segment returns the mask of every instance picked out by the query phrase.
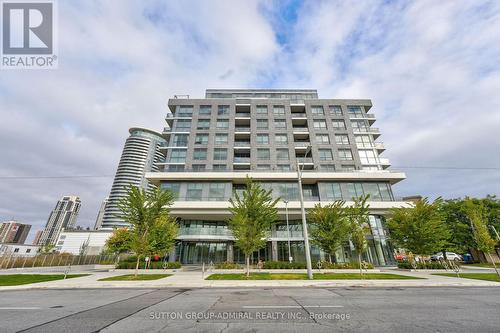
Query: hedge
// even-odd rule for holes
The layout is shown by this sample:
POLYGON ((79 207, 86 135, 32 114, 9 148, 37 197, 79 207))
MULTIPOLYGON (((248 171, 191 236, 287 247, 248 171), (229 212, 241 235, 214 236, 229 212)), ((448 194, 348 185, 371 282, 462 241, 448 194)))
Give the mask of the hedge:
MULTIPOLYGON (((162 261, 155 261, 157 262, 152 261, 149 266, 148 269, 177 269, 182 267, 180 266, 182 266, 180 262, 165 262, 166 266, 164 268, 164 262, 162 261)), ((121 261, 116 267, 118 269, 135 269, 136 267, 136 262, 125 261, 121 261)), ((144 269, 145 263, 144 261, 141 261, 139 265, 139 269, 144 269)))
MULTIPOLYGON (((446 269, 446 268, 442 263, 435 261, 431 262, 421 262, 417 263, 417 265, 416 269, 446 269)), ((414 268, 409 262, 405 261, 406 262, 399 262, 398 264, 398 268, 405 269, 414 269, 414 268)), ((455 262, 455 264, 459 265, 460 264, 455 262)), ((448 268, 450 268, 449 265, 448 268)))

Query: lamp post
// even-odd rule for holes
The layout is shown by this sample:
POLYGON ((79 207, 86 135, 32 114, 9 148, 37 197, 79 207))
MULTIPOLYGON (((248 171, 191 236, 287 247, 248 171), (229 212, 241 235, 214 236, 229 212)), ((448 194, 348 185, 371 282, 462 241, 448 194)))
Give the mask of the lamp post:
MULTIPOLYGON (((301 205, 302 223, 305 251, 306 262, 308 279, 312 280, 313 278, 310 250, 309 243, 307 226, 306 219, 306 215, 304 205, 304 200, 302 188, 302 170, 299 165, 299 160, 296 158, 297 168, 298 184, 299 188, 300 200, 301 205)), ((304 160, 308 154, 311 150, 311 146, 308 146, 304 155, 304 160)))
POLYGON ((285 199, 285 200, 282 201, 285 203, 285 208, 286 222, 287 230, 288 246, 289 262, 291 263, 293 260, 293 258, 291 254, 290 235, 289 222, 288 212, 288 208, 287 206, 289 201, 285 199))

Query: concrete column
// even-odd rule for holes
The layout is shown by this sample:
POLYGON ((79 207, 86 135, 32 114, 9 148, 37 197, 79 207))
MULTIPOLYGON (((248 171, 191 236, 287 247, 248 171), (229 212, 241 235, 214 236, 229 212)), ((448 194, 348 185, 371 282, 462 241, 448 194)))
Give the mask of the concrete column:
MULTIPOLYGON (((176 256, 175 245, 174 247, 171 251, 170 253, 169 251, 169 260, 167 261, 171 262, 175 262, 176 260, 176 256)), ((180 247, 180 244, 179 245, 180 247)))
POLYGON ((278 250, 277 241, 273 241, 275 240, 271 241, 272 259, 274 261, 278 261, 278 250))
POLYGON ((234 246, 232 242, 228 242, 227 245, 227 262, 232 263, 234 262, 234 246))

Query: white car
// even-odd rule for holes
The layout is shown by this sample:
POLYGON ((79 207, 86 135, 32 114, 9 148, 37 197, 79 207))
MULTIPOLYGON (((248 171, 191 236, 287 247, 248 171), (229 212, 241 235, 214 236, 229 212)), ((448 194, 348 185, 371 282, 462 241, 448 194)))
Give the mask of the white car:
MULTIPOLYGON (((462 256, 457 254, 453 252, 446 252, 446 259, 449 260, 459 261, 463 260, 462 256)), ((431 260, 439 261, 440 260, 444 260, 444 257, 443 252, 439 252, 431 256, 431 260)))

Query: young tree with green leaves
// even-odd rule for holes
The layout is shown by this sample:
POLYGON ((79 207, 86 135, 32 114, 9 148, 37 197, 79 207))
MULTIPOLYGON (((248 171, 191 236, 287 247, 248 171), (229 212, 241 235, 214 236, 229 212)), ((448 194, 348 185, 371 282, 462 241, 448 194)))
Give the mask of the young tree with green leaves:
POLYGON ((466 213, 470 221, 473 232, 474 238, 476 243, 476 247, 486 255, 488 255, 491 261, 498 276, 500 276, 500 274, 491 255, 495 248, 496 242, 491 236, 488 230, 488 227, 486 223, 486 209, 482 203, 477 204, 470 199, 466 199, 465 204, 466 209, 466 213))
POLYGON ((368 195, 363 195, 353 199, 354 202, 352 206, 346 208, 346 213, 350 228, 350 235, 351 241, 355 249, 358 256, 358 261, 360 270, 360 274, 363 275, 362 268, 362 255, 366 250, 367 246, 366 235, 370 230, 368 222, 369 222, 369 205, 367 202, 370 196, 368 195))
POLYGON ((131 245, 132 233, 129 229, 125 228, 117 228, 113 230, 112 235, 108 238, 106 242, 106 247, 105 245, 107 251, 115 254, 119 254, 129 252, 131 249, 131 245))
POLYGON ((251 178, 247 178, 246 183, 246 188, 241 195, 235 192, 233 198, 230 199, 232 216, 229 221, 228 226, 235 238, 235 245, 240 248, 245 255, 246 261, 246 272, 248 277, 250 270, 250 258, 251 254, 265 246, 269 235, 270 228, 278 219, 277 209, 275 207, 280 198, 273 200, 271 193, 272 189, 267 191, 261 188, 260 184, 253 182, 251 178))
POLYGON ((329 262, 332 263, 332 255, 335 256, 336 251, 349 239, 351 227, 349 223, 344 205, 346 201, 337 201, 322 207, 321 204, 317 204, 308 212, 309 220, 311 224, 310 234, 313 243, 317 245, 325 252, 329 255, 329 262))
POLYGON ((173 203, 173 194, 169 191, 158 188, 151 190, 147 190, 134 186, 127 187, 127 195, 119 201, 118 207, 122 213, 118 216, 131 225, 131 234, 130 248, 137 256, 135 275, 137 276, 141 256, 151 253, 154 248, 152 244, 156 227, 165 221, 171 221, 168 207, 173 203))
POLYGON ((390 215, 386 225, 389 229, 391 241, 397 246, 405 249, 419 255, 430 255, 446 248, 450 236, 450 232, 445 222, 440 210, 442 203, 442 199, 436 199, 433 203, 429 203, 427 198, 417 201, 413 207, 409 207, 395 208, 391 209, 390 215))

